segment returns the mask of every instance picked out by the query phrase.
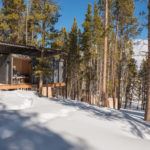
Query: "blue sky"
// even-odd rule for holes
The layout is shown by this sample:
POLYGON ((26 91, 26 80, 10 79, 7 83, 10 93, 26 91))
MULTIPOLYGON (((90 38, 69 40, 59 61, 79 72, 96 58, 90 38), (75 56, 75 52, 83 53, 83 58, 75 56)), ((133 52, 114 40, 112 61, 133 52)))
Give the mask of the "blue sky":
MULTIPOLYGON (((66 27, 68 31, 69 29, 70 31, 73 21, 74 17, 76 17, 79 27, 82 27, 82 24, 84 20, 85 16, 85 11, 86 13, 88 3, 94 4, 94 0, 55 0, 60 6, 61 7, 61 11, 60 12, 62 16, 60 18, 58 23, 57 24, 57 28, 66 27)), ((144 0, 141 2, 142 0, 135 0, 135 15, 138 17, 140 24, 146 24, 146 17, 141 17, 139 16, 139 12, 143 11, 147 12, 147 5, 146 1, 148 0, 144 0)), ((147 31, 146 26, 138 37, 137 35, 137 38, 142 39, 146 39, 147 37, 147 31)))
MULTIPOLYGON (((79 27, 82 27, 82 24, 84 20, 84 18, 88 3, 94 4, 94 0, 55 0, 55 2, 57 2, 61 9, 60 11, 61 17, 59 18, 59 22, 57 23, 56 28, 61 29, 59 28, 66 27, 68 31, 70 30, 73 22, 74 17, 76 17, 79 27)), ((135 15, 138 17, 140 24, 144 23, 145 25, 146 19, 147 18, 141 17, 139 16, 139 12, 142 11, 148 12, 147 11, 147 0, 135 0, 135 15), (139 1, 143 1, 144 2, 139 2, 139 1)), ((145 39, 147 38, 147 30, 148 29, 144 28, 140 35, 136 38, 145 39)), ((0 6, 2 1, 3 0, 0 0, 0 6)))
POLYGON ((59 5, 61 8, 60 12, 62 16, 61 17, 59 20, 57 27, 60 28, 63 26, 64 26, 68 29, 66 30, 70 30, 71 27, 74 19, 74 17, 76 17, 79 27, 81 27, 84 20, 85 13, 87 8, 88 3, 94 4, 94 0, 55 0, 59 5))

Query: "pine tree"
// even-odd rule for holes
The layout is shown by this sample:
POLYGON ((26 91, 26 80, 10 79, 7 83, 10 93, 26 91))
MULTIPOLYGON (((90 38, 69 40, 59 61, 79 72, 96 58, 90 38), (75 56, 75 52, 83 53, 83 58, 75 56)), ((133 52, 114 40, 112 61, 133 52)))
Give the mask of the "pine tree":
MULTIPOLYGON (((99 0, 100 15, 103 21, 102 23, 105 28, 105 44, 104 51, 105 53, 107 48, 107 53, 105 56, 108 58, 104 58, 104 62, 103 78, 102 76, 104 83, 103 81, 103 90, 106 89, 106 97, 111 97, 113 98, 114 106, 116 106, 116 101, 118 98, 118 109, 120 109, 122 102, 122 98, 123 100, 125 96, 126 82, 128 78, 128 74, 125 69, 128 69, 128 62, 129 52, 133 45, 131 41, 134 36, 137 35, 138 31, 137 24, 137 20, 134 15, 134 1, 132 0, 115 0, 111 1, 111 0, 106 1, 102 0, 99 0), (106 28, 106 12, 108 17, 107 21, 108 25, 106 28), (107 1, 108 3, 107 10, 106 8, 107 1)), ((105 99, 105 96, 103 96, 103 99, 105 99)))
POLYGON ((99 13, 99 9, 97 4, 95 1, 94 5, 94 9, 93 24, 93 39, 94 45, 97 45, 98 47, 96 50, 96 52, 97 54, 99 50, 100 51, 99 47, 101 46, 102 46, 103 41, 102 41, 104 30, 103 32, 103 27, 102 23, 101 18, 99 15, 100 11, 99 13))
POLYGON ((62 28, 60 32, 56 34, 56 37, 54 41, 51 45, 52 48, 57 49, 63 50, 67 52, 68 52, 68 34, 66 30, 66 28, 62 28))
POLYGON ((132 103, 132 102, 135 96, 135 90, 138 90, 136 89, 137 73, 137 69, 136 62, 134 58, 132 58, 132 55, 130 56, 129 57, 127 68, 128 69, 128 73, 127 77, 128 75, 128 80, 125 82, 127 82, 126 85, 127 85, 126 87, 126 91, 125 104, 124 108, 127 108, 128 103, 130 103, 130 108, 132 103))
POLYGON ((147 97, 148 89, 147 85, 148 87, 147 81, 148 69, 147 71, 148 65, 148 60, 146 59, 145 61, 144 58, 141 64, 139 72, 139 76, 141 84, 140 90, 142 102, 141 106, 142 110, 146 110, 146 105, 145 105, 148 98, 147 97))
POLYGON ((51 43, 56 32, 55 28, 54 27, 58 20, 59 16, 58 10, 59 10, 58 6, 51 0, 32 0, 31 7, 30 18, 32 18, 34 26, 34 29, 36 33, 36 35, 38 35, 36 40, 38 41, 38 45, 39 47, 42 46, 42 47, 49 46, 50 48, 51 43))
POLYGON ((102 68, 103 60, 102 62, 103 58, 103 36, 104 32, 102 23, 101 18, 99 14, 100 12, 97 4, 95 1, 94 5, 94 9, 93 24, 93 47, 94 53, 93 53, 94 55, 92 56, 94 63, 93 73, 96 75, 95 78, 94 82, 93 83, 93 91, 95 95, 98 95, 96 104, 99 105, 100 101, 100 96, 102 85, 101 87, 102 81, 102 68))
POLYGON ((150 121, 150 0, 148 2, 148 68, 147 66, 148 73, 147 80, 148 78, 147 92, 147 101, 146 108, 145 119, 146 121, 150 121))
POLYGON ((82 34, 82 49, 83 53, 82 60, 82 64, 83 82, 82 84, 85 85, 84 88, 86 99, 90 104, 91 102, 91 90, 92 86, 91 88, 92 74, 92 59, 91 59, 93 51, 92 50, 93 43, 92 42, 92 23, 93 19, 92 14, 92 7, 89 3, 88 6, 87 12, 85 16, 85 20, 83 24, 83 28, 84 30, 82 34))
POLYGON ((23 43, 25 42, 24 38, 25 38, 24 32, 25 22, 24 15, 25 9, 25 5, 23 0, 2 0, 2 6, 3 6, 1 10, 0 21, 1 19, 0 28, 1 26, 0 31, 3 35, 2 40, 9 42, 23 43))
POLYGON ((68 87, 67 91, 69 96, 73 98, 71 99, 75 99, 77 98, 79 93, 78 92, 78 81, 79 67, 80 61, 79 63, 80 59, 79 50, 78 44, 79 46, 78 40, 79 36, 78 35, 78 27, 77 22, 75 17, 74 20, 71 31, 69 34, 69 47, 67 63, 67 76, 68 74, 67 79, 68 77, 67 84, 67 89, 68 87))
MULTIPOLYGON (((46 73, 47 75, 47 66, 50 66, 46 63, 48 62, 47 59, 49 58, 45 58, 44 53, 46 47, 50 47, 51 43, 53 42, 53 38, 56 32, 54 26, 55 24, 58 20, 59 15, 58 10, 58 6, 51 0, 32 0, 31 9, 31 13, 30 17, 32 17, 34 22, 34 28, 36 32, 37 35, 38 47, 42 48, 41 49, 41 56, 42 57, 38 58, 38 64, 35 68, 35 75, 36 73, 39 77, 39 90, 40 96, 42 93, 43 80, 45 75, 46 73), (43 65, 44 64, 46 65, 43 65)), ((50 69, 49 71, 51 71, 50 69)))
POLYGON ((7 36, 6 37, 7 32, 5 32, 9 30, 9 27, 7 23, 6 24, 6 20, 3 19, 5 18, 3 12, 2 14, 2 10, 0 10, 0 41, 5 41, 7 36))
POLYGON ((107 95, 108 97, 107 92, 107 62, 108 48, 108 6, 109 8, 108 4, 109 6, 108 0, 106 0, 105 3, 105 31, 104 46, 104 58, 103 73, 103 82, 102 93, 102 97, 103 105, 106 106, 107 106, 107 95))
POLYGON ((127 75, 125 72, 125 68, 127 68, 122 66, 127 66, 127 64, 129 49, 132 47, 131 38, 137 34, 137 20, 134 16, 134 1, 132 0, 125 0, 127 1, 121 0, 114 0, 112 6, 112 11, 114 15, 114 20, 115 24, 114 25, 116 28, 116 34, 115 41, 116 46, 115 47, 114 56, 117 56, 117 58, 115 62, 116 69, 113 71, 117 72, 116 77, 117 75, 117 85, 114 85, 114 92, 116 88, 117 89, 115 93, 117 93, 118 103, 118 109, 120 109, 121 105, 122 97, 125 96, 120 93, 125 93, 125 90, 126 84, 122 81, 127 79, 127 75))

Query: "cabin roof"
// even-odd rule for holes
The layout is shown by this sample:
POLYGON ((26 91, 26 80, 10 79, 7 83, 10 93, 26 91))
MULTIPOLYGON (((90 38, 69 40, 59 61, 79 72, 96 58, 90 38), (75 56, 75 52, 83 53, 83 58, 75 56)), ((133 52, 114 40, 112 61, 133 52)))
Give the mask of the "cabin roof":
MULTIPOLYGON (((41 54, 41 49, 39 48, 33 47, 35 46, 21 45, 12 43, 0 42, 0 54, 18 54, 30 56, 40 56, 41 54)), ((57 55, 66 55, 66 53, 65 52, 61 50, 57 50, 51 49, 46 48, 44 52, 45 57, 46 56, 57 55)))

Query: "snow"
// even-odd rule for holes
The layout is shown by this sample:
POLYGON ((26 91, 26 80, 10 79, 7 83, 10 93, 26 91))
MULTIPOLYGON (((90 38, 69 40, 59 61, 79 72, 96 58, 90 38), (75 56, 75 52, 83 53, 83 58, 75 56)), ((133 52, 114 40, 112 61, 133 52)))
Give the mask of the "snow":
POLYGON ((134 56, 135 60, 136 58, 138 68, 140 68, 140 66, 144 58, 145 59, 146 58, 146 54, 148 51, 148 41, 143 39, 137 39, 133 41, 134 45, 133 44, 134 56))
POLYGON ((77 101, 56 99, 41 98, 37 96, 35 92, 31 91, 0 91, 0 150, 149 150, 150 146, 150 123, 143 120, 144 112, 140 111, 132 110, 126 110, 122 109, 121 111, 105 108, 101 108, 77 101))

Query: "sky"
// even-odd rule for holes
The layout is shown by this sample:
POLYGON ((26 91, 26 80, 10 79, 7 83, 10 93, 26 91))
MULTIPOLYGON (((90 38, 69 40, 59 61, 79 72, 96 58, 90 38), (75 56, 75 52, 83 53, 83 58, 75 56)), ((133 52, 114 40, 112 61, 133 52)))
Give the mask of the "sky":
MULTIPOLYGON (((68 31, 70 30, 73 22, 74 17, 76 17, 79 27, 82 27, 82 24, 84 20, 85 16, 85 15, 87 8, 88 3, 94 4, 94 0, 54 0, 57 2, 61 9, 60 11, 61 17, 60 16, 59 21, 56 26, 59 30, 62 27, 66 27, 68 31)), ((138 19, 140 24, 146 24, 146 17, 141 16, 140 17, 139 12, 145 11, 143 12, 147 12, 147 0, 135 0, 135 15, 136 15, 138 19)), ((147 31, 146 26, 141 33, 141 34, 136 37, 138 39, 146 39, 147 37, 147 31)))
POLYGON ((79 27, 82 27, 82 24, 84 20, 84 18, 86 11, 88 3, 94 4, 94 0, 55 0, 58 4, 60 7, 61 8, 60 13, 63 16, 61 16, 57 25, 58 28, 61 28, 63 26, 67 28, 67 30, 70 30, 74 19, 74 17, 76 17, 78 24, 79 27))

